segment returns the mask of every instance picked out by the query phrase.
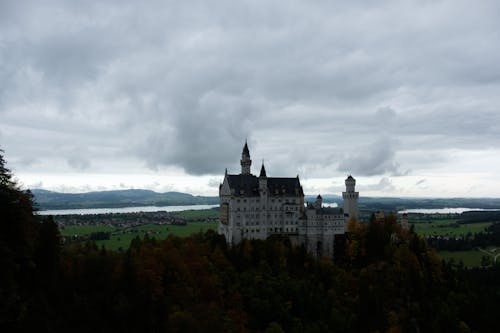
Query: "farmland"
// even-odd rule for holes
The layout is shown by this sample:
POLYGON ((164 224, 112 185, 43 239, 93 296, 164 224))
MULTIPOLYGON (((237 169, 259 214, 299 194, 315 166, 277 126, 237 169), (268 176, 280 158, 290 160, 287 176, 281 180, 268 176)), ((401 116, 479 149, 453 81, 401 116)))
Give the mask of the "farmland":
POLYGON ((138 213, 116 214, 103 214, 91 216, 56 216, 55 218, 60 227, 61 234, 64 238, 66 243, 76 243, 88 241, 90 239, 94 239, 96 244, 110 250, 125 250, 129 247, 131 240, 137 237, 143 238, 147 237, 159 239, 164 239, 171 235, 183 237, 199 232, 204 232, 208 230, 213 230, 217 228, 218 211, 214 209, 191 211, 184 211, 172 213, 138 213), (106 239, 93 238, 95 234, 105 235, 106 239))
MULTIPOLYGON (((489 217, 472 223, 468 223, 472 220, 468 217, 464 218, 464 214, 410 214, 410 220, 416 233, 426 237, 430 243, 454 243, 458 243, 465 239, 470 240, 480 233, 484 234, 488 227, 492 226, 492 224, 496 222, 496 218, 488 221, 489 217), (441 239, 439 242, 436 240, 441 239)), ((442 259, 453 262, 457 264, 461 262, 467 267, 476 267, 493 263, 495 258, 497 249, 487 245, 485 246, 475 246, 465 250, 451 251, 442 249, 438 252, 442 259)))

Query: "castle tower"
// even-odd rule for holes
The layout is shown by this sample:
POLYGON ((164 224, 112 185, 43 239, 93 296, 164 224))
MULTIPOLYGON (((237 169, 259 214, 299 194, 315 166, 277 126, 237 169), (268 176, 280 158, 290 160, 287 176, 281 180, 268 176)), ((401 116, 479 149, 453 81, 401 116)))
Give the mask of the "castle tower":
POLYGON ((344 202, 344 213, 348 221, 352 218, 357 219, 358 217, 358 204, 359 192, 355 192, 355 186, 356 182, 354 178, 350 174, 345 181, 346 191, 342 193, 343 198, 344 202))
POLYGON ((315 202, 315 208, 318 209, 322 208, 322 199, 321 195, 318 195, 315 202))
POLYGON ((247 142, 245 142, 245 145, 242 152, 242 157, 240 161, 241 167, 241 174, 244 175, 250 175, 251 173, 251 166, 252 160, 251 162, 249 150, 247 144, 247 142))
POLYGON ((259 177, 259 190, 261 194, 261 196, 266 196, 267 198, 267 176, 265 168, 263 162, 261 169, 259 177))

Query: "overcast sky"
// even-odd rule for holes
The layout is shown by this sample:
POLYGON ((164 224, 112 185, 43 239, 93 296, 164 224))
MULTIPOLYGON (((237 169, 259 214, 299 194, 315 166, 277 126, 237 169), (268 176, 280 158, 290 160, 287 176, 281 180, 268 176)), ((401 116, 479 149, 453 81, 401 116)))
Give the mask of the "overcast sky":
POLYGON ((362 196, 500 197, 500 1, 402 1, 232 1, 140 1, 110 0, 88 1, 28 1, 4 0, 0 2, 0 144, 8 164, 23 186, 70 192, 122 188, 146 188, 158 191, 185 191, 195 194, 216 195, 226 167, 230 173, 238 173, 242 147, 247 137, 255 174, 264 158, 268 176, 300 176, 306 194, 340 193, 347 173, 354 176, 362 196))

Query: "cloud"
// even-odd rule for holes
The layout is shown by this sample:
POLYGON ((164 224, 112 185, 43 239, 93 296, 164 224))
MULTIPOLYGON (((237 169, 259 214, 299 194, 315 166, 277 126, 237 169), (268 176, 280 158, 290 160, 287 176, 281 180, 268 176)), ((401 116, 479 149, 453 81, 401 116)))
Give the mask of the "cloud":
POLYGON ((75 156, 68 158, 67 162, 69 166, 70 166, 75 169, 81 171, 88 169, 90 166, 90 161, 82 157, 78 156, 75 156))
POLYGON ((418 186, 419 185, 421 185, 427 182, 427 180, 426 179, 422 179, 418 181, 414 184, 418 186))
POLYGON ((218 189, 221 183, 221 179, 215 178, 210 178, 208 182, 208 186, 210 187, 214 187, 218 189))
POLYGON ((362 176, 370 176, 390 173, 391 174, 400 174, 400 167, 399 163, 395 161, 395 153, 393 141, 386 139, 381 139, 368 146, 360 147, 356 152, 348 154, 338 165, 338 170, 362 176))
POLYGON ((473 7, 461 0, 419 3, 386 1, 350 3, 334 1, 320 3, 272 1, 237 2, 224 0, 209 4, 201 1, 151 1, 148 5, 135 1, 117 0, 77 2, 53 0, 42 4, 36 1, 0 2, 0 138, 17 170, 29 169, 28 158, 34 156, 43 172, 57 166, 59 172, 78 170, 99 172, 106 165, 130 167, 133 171, 179 169, 193 176, 222 174, 225 168, 236 171, 244 139, 249 138, 255 168, 264 157, 271 174, 308 178, 335 177, 348 172, 363 176, 405 176, 445 165, 455 149, 486 153, 500 143, 500 62, 499 22, 495 14, 500 8, 497 1, 485 1, 473 7), (70 147, 86 147, 85 154, 75 154, 70 147))
POLYGON ((370 191, 389 192, 394 192, 396 189, 392 182, 389 178, 383 176, 377 184, 367 185, 359 185, 358 187, 359 191, 370 191))
POLYGON ((69 157, 67 158, 67 162, 70 167, 78 171, 83 171, 88 169, 91 167, 91 163, 89 159, 87 157, 88 153, 87 149, 83 148, 72 148, 69 153, 69 157))

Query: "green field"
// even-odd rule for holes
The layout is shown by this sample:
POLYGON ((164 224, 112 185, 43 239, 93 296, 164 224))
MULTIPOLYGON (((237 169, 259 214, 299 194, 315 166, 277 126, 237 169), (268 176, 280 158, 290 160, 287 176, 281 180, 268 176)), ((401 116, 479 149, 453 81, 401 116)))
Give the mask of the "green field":
POLYGON ((489 222, 466 224, 456 224, 454 220, 439 220, 435 221, 429 222, 424 222, 414 223, 416 233, 427 236, 461 236, 465 235, 469 233, 473 234, 478 233, 483 231, 493 223, 489 222))
POLYGON ((148 235, 148 237, 159 239, 164 239, 171 235, 182 237, 185 237, 198 232, 204 232, 211 229, 214 230, 217 228, 217 222, 191 222, 186 225, 144 225, 121 230, 105 226, 73 226, 64 228, 61 232, 63 236, 87 236, 93 232, 106 231, 112 232, 110 240, 103 240, 95 241, 98 246, 102 246, 110 250, 119 250, 120 248, 124 250, 128 248, 132 239, 138 236, 142 238, 148 235))
MULTIPOLYGON (((478 249, 471 250, 467 251, 440 251, 439 255, 443 260, 448 261, 452 260, 456 263, 462 261, 465 267, 478 267, 482 265, 483 257, 489 257, 492 264, 496 255, 500 253, 500 249, 496 248, 487 248, 482 251, 478 249)), ((497 262, 500 260, 497 256, 497 262)))
MULTIPOLYGON (((444 214, 442 220, 435 214, 430 215, 424 214, 418 214, 417 216, 413 216, 412 224, 416 233, 425 236, 447 236, 449 237, 464 236, 468 234, 475 234, 483 231, 492 224, 492 222, 488 222, 461 224, 457 223, 457 218, 449 214, 445 215, 444 214)), ((439 254, 442 259, 446 261, 453 261, 456 263, 463 262, 464 266, 469 267, 476 267, 481 266, 482 262, 484 256, 490 256, 488 253, 482 252, 478 249, 475 249, 467 251, 440 251, 439 254)))
POLYGON ((176 212, 172 212, 171 214, 185 219, 189 221, 191 221, 199 219, 210 219, 208 218, 218 219, 219 215, 219 210, 217 209, 208 209, 206 210, 189 210, 176 212))

